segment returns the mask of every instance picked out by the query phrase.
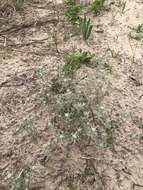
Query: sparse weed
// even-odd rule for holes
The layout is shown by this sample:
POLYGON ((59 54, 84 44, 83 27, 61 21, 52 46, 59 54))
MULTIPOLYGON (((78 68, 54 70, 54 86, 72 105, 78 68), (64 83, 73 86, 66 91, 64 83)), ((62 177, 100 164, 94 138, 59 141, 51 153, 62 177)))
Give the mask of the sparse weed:
POLYGON ((86 16, 83 16, 85 17, 80 19, 80 25, 79 23, 80 30, 83 36, 83 38, 86 42, 90 36, 92 31, 93 25, 91 25, 91 21, 89 18, 88 20, 86 16))
POLYGON ((104 6, 104 4, 105 0, 93 0, 93 2, 91 4, 91 9, 94 13, 95 15, 99 15, 102 10, 103 10, 104 6))
POLYGON ((80 19, 79 15, 81 8, 82 7, 78 4, 77 4, 75 0, 65 0, 65 4, 67 9, 65 13, 65 15, 70 23, 74 25, 78 24, 79 22, 79 17, 80 19))
POLYGON ((63 67, 64 74, 67 76, 73 76, 74 72, 78 70, 82 65, 91 66, 91 68, 94 64, 93 60, 95 56, 95 55, 92 54, 88 52, 85 52, 81 50, 79 51, 75 51, 77 52, 70 53, 65 56, 65 63, 63 67))
POLYGON ((10 190, 29 190, 30 186, 31 176, 31 171, 29 167, 25 167, 27 168, 22 169, 18 175, 13 175, 10 181, 9 188, 10 186, 10 190))

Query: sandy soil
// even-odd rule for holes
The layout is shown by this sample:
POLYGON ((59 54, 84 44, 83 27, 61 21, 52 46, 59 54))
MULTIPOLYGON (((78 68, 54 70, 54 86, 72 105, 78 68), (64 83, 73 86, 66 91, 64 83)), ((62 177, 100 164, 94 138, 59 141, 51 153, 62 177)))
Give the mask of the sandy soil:
MULTIPOLYGON (((134 39, 130 39, 129 34, 133 28, 143 23, 143 1, 139 0, 124 0, 108 1, 107 10, 103 11, 100 16, 94 16, 88 8, 84 9, 87 16, 91 18, 93 26, 93 31, 88 45, 84 42, 80 36, 71 36, 71 28, 67 26, 63 13, 63 6, 62 2, 56 2, 56 6, 53 9, 53 4, 47 0, 30 0, 25 3, 23 8, 19 11, 14 10, 13 6, 5 6, 0 12, 0 119, 0 190, 8 189, 8 183, 10 178, 14 173, 18 174, 25 166, 29 165, 33 168, 31 186, 31 190, 72 190, 81 189, 90 190, 94 189, 119 190, 139 190, 143 189, 143 40, 138 41, 134 39), (64 53, 80 48, 95 53, 104 62, 110 67, 112 71, 107 73, 103 71, 98 74, 102 77, 103 90, 108 91, 108 95, 103 99, 103 106, 112 109, 113 113, 119 119, 119 127, 115 130, 113 147, 92 145, 79 147, 75 145, 67 145, 67 141, 57 144, 56 134, 50 128, 50 120, 51 114, 48 107, 42 100, 41 95, 42 81, 37 73, 45 73, 47 81, 57 73, 57 69, 63 62, 64 53), (25 130, 21 129, 24 119, 29 119, 32 130, 32 134, 25 130), (58 47, 56 48, 53 38, 54 34, 57 34, 58 47), (57 15, 54 10, 58 10, 59 22, 57 22, 57 15)), ((77 77, 88 77, 80 83, 80 88, 83 88, 88 97, 90 102, 94 110, 96 96, 97 84, 101 79, 97 74, 96 69, 83 68, 78 73, 77 77)))

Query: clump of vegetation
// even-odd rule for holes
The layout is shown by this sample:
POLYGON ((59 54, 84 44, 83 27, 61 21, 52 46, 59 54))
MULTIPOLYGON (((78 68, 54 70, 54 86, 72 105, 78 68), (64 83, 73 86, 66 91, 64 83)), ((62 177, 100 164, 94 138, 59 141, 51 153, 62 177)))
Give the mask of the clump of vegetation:
POLYGON ((100 146, 109 147, 114 149, 114 143, 115 139, 114 132, 121 124, 122 119, 118 116, 117 118, 111 115, 111 110, 104 105, 103 100, 106 95, 108 95, 107 91, 102 86, 98 80, 97 83, 95 98, 96 107, 94 111, 86 95, 82 90, 78 90, 77 83, 76 81, 70 78, 66 78, 57 76, 52 79, 49 86, 48 90, 46 90, 44 94, 45 98, 45 102, 48 103, 50 110, 53 116, 51 122, 52 130, 54 129, 59 138, 66 139, 71 142, 85 144, 85 142, 89 143, 92 142, 96 143, 100 146))
POLYGON ((86 16, 83 16, 85 17, 80 19, 80 25, 79 23, 80 30, 83 36, 83 38, 86 42, 90 36, 92 31, 93 25, 91 25, 91 21, 89 18, 88 20, 86 16))
POLYGON ((22 169, 18 175, 13 175, 10 181, 9 187, 10 185, 10 190, 26 190, 30 189, 31 173, 31 169, 29 167, 25 167, 27 168, 22 169))
POLYGON ((90 140, 96 131, 93 121, 92 114, 86 97, 83 92, 78 92, 75 85, 73 81, 68 79, 62 79, 62 80, 58 78, 51 81, 51 86, 49 92, 49 94, 47 94, 47 101, 49 104, 53 113, 55 113, 55 115, 52 121, 53 125, 54 125, 55 129, 61 138, 66 138, 71 141, 74 142, 82 142, 86 140, 90 140))
POLYGON ((93 2, 91 4, 91 9, 94 13, 96 15, 100 14, 100 13, 103 9, 104 8, 104 4, 105 0, 93 0, 93 2))
POLYGON ((78 70, 82 65, 91 66, 95 65, 94 64, 94 60, 93 62, 95 55, 92 54, 88 52, 85 52, 81 50, 79 51, 73 52, 66 55, 65 58, 65 63, 63 67, 64 74, 67 76, 73 76, 74 72, 78 70))
POLYGON ((65 0, 65 4, 67 9, 65 13, 65 15, 70 23, 74 25, 79 23, 80 16, 79 15, 81 8, 82 7, 78 4, 77 4, 75 0, 65 0))

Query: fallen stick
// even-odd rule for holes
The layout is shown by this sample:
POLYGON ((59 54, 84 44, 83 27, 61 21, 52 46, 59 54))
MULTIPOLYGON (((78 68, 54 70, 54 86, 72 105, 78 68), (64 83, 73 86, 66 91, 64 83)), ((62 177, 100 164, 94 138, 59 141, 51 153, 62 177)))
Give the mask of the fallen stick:
POLYGON ((59 21, 56 19, 51 18, 53 19, 47 19, 47 17, 43 17, 41 18, 37 21, 36 22, 34 21, 28 23, 24 23, 19 25, 12 25, 8 28, 4 30, 2 30, 0 31, 0 35, 4 35, 9 34, 14 32, 14 33, 19 31, 23 29, 30 28, 36 26, 41 26, 47 23, 54 23, 59 21))

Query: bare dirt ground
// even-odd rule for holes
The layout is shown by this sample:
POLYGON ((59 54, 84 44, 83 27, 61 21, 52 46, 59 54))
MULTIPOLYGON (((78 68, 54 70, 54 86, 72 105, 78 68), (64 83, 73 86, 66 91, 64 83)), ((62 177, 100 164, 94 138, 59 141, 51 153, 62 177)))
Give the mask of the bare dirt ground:
POLYGON ((143 0, 123 0, 108 1, 107 9, 103 11, 100 16, 94 16, 88 8, 83 9, 87 16, 91 18, 93 26, 93 31, 88 45, 83 41, 81 37, 72 35, 72 29, 67 23, 64 17, 64 6, 61 1, 53 3, 48 0, 27 0, 19 11, 11 4, 5 4, 0 11, 0 190, 10 189, 9 182, 13 175, 17 175, 27 167, 31 170, 30 190, 80 190, 78 189, 90 190, 94 189, 100 190, 143 190, 143 39, 138 40, 128 37, 133 28, 143 23, 143 0), (101 69, 81 68, 77 73, 76 79, 87 77, 79 83, 79 89, 83 90, 87 97, 93 110, 96 111, 97 91, 101 90, 100 93, 104 93, 102 100, 102 104, 101 109, 108 110, 108 114, 104 117, 105 123, 114 118, 117 126, 112 133, 109 138, 105 136, 107 143, 103 142, 104 134, 99 144, 72 144, 65 140, 59 140, 55 130, 50 128, 52 115, 49 106, 44 103, 42 94, 43 88, 43 83, 49 83, 51 78, 57 74, 57 69, 63 62, 65 53, 81 48, 96 54, 107 66, 111 68, 111 72, 101 69))

